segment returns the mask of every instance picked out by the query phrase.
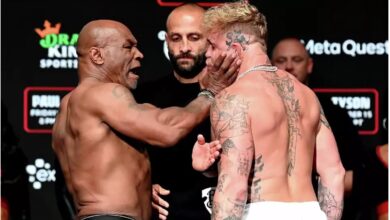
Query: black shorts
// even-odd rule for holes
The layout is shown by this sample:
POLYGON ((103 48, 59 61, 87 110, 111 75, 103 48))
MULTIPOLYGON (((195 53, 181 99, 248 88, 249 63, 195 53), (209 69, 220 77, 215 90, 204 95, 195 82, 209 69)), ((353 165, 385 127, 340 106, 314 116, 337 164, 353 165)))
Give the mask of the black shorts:
POLYGON ((113 214, 95 214, 97 215, 92 215, 81 217, 80 220, 137 220, 133 217, 125 215, 113 214))

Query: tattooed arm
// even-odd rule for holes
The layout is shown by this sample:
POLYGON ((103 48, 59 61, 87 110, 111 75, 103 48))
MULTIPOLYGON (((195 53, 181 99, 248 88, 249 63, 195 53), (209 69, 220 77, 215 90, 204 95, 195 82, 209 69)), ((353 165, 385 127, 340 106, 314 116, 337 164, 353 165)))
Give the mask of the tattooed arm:
POLYGON ((336 142, 331 129, 322 109, 320 106, 321 113, 320 114, 319 130, 316 139, 316 163, 317 171, 319 175, 318 198, 321 208, 326 214, 329 220, 337 220, 341 219, 343 208, 344 181, 345 171, 341 162, 336 142))
POLYGON ((250 123, 248 113, 249 103, 241 96, 224 93, 217 98, 211 109, 211 116, 212 132, 213 138, 218 139, 222 146, 222 152, 218 166, 219 172, 218 179, 218 183, 213 202, 212 220, 227 219, 237 220, 242 218, 247 199, 248 191, 248 179, 254 154, 253 140, 250 129, 250 123))

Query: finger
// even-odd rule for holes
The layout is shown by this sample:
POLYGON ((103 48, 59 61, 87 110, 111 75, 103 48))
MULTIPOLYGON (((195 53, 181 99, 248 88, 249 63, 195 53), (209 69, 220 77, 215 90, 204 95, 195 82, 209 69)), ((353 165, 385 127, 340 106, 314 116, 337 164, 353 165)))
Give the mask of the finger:
POLYGON ((206 142, 204 136, 201 134, 200 133, 197 137, 197 140, 200 145, 204 145, 206 142))
POLYGON ((223 61, 225 60, 226 54, 225 52, 222 52, 215 60, 213 64, 214 71, 215 70, 219 70, 221 65, 222 65, 223 61))
POLYGON ((161 214, 159 214, 159 219, 162 220, 166 220, 167 218, 167 217, 161 214))
POLYGON ((157 210, 159 214, 159 218, 161 216, 163 216, 165 219, 167 215, 168 217, 168 211, 160 206, 159 206, 156 204, 152 202, 152 205, 153 209, 157 210))
POLYGON ((157 186, 159 186, 158 191, 159 194, 162 195, 166 195, 170 194, 170 191, 164 188, 159 185, 157 186))
POLYGON ((241 60, 238 58, 236 58, 228 67, 224 75, 225 79, 230 82, 234 82, 238 74, 239 68, 241 64, 241 60))
POLYGON ((223 74, 223 78, 226 79, 230 78, 231 74, 232 76, 232 70, 233 72, 232 65, 236 62, 234 62, 237 56, 234 54, 229 54, 231 55, 227 55, 220 66, 218 70, 218 74, 223 74))
POLYGON ((152 194, 152 196, 153 202, 160 206, 164 207, 165 208, 169 208, 169 203, 163 199, 159 196, 155 194, 152 194))

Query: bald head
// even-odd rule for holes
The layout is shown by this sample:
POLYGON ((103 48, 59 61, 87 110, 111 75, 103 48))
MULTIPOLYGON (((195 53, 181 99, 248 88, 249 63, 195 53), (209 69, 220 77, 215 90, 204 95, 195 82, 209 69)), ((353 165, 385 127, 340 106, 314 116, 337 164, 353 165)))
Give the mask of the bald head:
POLYGON ((88 52, 89 48, 94 47, 103 47, 110 43, 118 39, 121 35, 129 32, 131 33, 129 29, 123 24, 119 22, 111 20, 95 20, 86 24, 82 29, 79 34, 77 46, 77 52, 79 56, 85 56, 88 52))
POLYGON ((285 70, 295 76, 300 82, 307 84, 309 76, 312 72, 313 62, 304 46, 299 39, 293 38, 285 38, 277 43, 272 52, 272 63, 280 69, 285 70))
POLYGON ((205 66, 205 54, 208 46, 203 25, 203 19, 205 11, 203 8, 195 4, 184 4, 174 9, 169 15, 167 19, 166 26, 167 31, 166 38, 168 49, 168 53, 174 72, 175 77, 182 83, 189 83, 198 82, 197 77, 205 66))
POLYGON ((194 20, 198 22, 199 20, 199 25, 201 24, 203 20, 203 16, 205 12, 205 9, 196 4, 190 3, 176 7, 171 13, 170 13, 167 19, 166 26, 167 30, 169 31, 173 24, 174 25, 179 19, 179 21, 184 20, 194 20))

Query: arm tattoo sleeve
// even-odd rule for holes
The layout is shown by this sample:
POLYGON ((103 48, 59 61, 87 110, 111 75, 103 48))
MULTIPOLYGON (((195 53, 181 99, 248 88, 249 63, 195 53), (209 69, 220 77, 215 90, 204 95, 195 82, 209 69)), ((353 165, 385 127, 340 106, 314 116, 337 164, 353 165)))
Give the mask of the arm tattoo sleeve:
POLYGON ((248 180, 251 170, 254 147, 250 129, 250 125, 248 116, 249 102, 244 98, 238 95, 223 93, 218 96, 216 101, 211 108, 211 115, 212 131, 215 138, 221 141, 222 145, 222 151, 221 158, 218 164, 219 172, 218 184, 213 202, 213 212, 212 219, 234 220, 238 220, 242 218, 247 200, 248 192, 248 180))
POLYGON ((321 209, 324 211, 328 218, 328 220, 340 220, 342 215, 343 207, 343 201, 338 201, 336 200, 334 195, 326 186, 322 185, 321 181, 319 181, 318 188, 318 198, 321 209))

